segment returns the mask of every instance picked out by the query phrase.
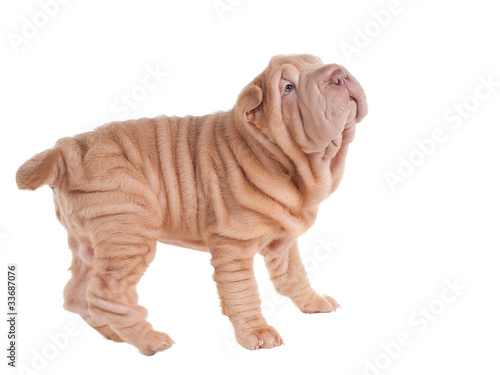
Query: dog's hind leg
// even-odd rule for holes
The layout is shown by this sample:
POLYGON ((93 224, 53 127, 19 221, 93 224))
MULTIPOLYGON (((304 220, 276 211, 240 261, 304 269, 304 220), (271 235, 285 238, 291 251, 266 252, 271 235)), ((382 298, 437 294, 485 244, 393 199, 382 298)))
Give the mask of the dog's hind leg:
POLYGON ((91 269, 93 254, 93 250, 87 241, 78 241, 75 236, 69 235, 68 243, 73 253, 73 258, 71 267, 72 277, 67 284, 64 290, 64 308, 69 311, 79 314, 89 325, 100 333, 106 338, 118 342, 123 342, 119 335, 104 321, 90 315, 88 309, 88 303, 85 294, 89 278, 89 272, 91 269))
POLYGON ((153 210, 149 210, 143 205, 129 206, 129 210, 121 209, 120 213, 112 214, 102 214, 90 220, 87 228, 91 236, 92 242, 95 249, 92 268, 90 272, 86 293, 90 314, 94 317, 104 321, 125 341, 135 346, 145 355, 152 355, 159 351, 167 350, 174 342, 167 334, 153 330, 151 324, 146 321, 147 310, 138 304, 138 297, 136 286, 154 256, 161 222, 153 210))

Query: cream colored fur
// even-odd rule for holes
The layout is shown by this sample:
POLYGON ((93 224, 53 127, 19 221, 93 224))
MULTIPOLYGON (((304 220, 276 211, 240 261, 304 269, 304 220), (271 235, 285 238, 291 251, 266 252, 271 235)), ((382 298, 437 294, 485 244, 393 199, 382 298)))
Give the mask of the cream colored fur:
POLYGON ((17 173, 18 188, 33 190, 46 184, 52 187, 57 217, 68 232, 69 246, 73 252, 72 277, 64 291, 66 309, 77 313, 104 336, 116 341, 127 341, 148 356, 166 349, 174 343, 168 335, 154 330, 146 320, 147 309, 137 304, 136 285, 154 257, 157 241, 209 252, 223 312, 232 322, 238 342, 247 349, 271 348, 283 344, 281 336, 262 317, 256 280, 253 273, 253 257, 259 253, 264 257, 271 278, 278 292, 289 297, 300 310, 308 313, 333 311, 339 306, 333 298, 316 293, 311 287, 299 254, 297 238, 314 223, 320 203, 336 189, 343 174, 348 147, 354 136, 355 125, 368 113, 363 89, 351 75, 340 65, 325 65, 318 58, 308 55, 273 57, 268 67, 243 90, 232 110, 201 117, 162 117, 111 123, 94 131, 59 140, 54 147, 35 156, 24 164, 17 173))

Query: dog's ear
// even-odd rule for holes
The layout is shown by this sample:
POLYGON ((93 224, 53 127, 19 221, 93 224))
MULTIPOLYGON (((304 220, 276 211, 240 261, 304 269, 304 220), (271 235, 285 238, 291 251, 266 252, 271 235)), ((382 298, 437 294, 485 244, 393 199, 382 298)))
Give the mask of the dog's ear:
POLYGON ((264 97, 264 91, 262 87, 262 82, 260 77, 257 77, 248 85, 243 89, 239 96, 235 107, 238 113, 245 122, 249 122, 260 128, 261 126, 261 119, 263 111, 262 104, 264 97))

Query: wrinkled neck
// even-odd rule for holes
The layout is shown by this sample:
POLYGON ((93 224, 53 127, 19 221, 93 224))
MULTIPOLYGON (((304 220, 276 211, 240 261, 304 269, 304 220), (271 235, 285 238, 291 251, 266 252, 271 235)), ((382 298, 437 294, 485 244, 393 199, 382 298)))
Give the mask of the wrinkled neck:
POLYGON ((331 143, 326 149, 320 152, 309 154, 304 153, 288 132, 279 137, 279 145, 273 142, 253 124, 244 123, 244 120, 235 116, 235 127, 227 127, 226 132, 228 137, 232 139, 231 147, 237 158, 242 161, 241 165, 247 175, 258 175, 259 188, 293 210, 316 212, 320 203, 327 198, 338 185, 342 176, 348 144, 342 142, 342 136, 335 142, 331 143))

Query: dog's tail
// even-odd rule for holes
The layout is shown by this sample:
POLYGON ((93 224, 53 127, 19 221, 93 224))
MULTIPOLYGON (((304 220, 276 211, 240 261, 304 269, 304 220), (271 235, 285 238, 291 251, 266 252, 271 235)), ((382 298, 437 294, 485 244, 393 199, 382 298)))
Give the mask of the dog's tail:
POLYGON ((34 156, 20 167, 16 174, 16 182, 19 189, 26 190, 35 190, 40 187, 47 184, 53 186, 56 182, 60 171, 63 165, 63 157, 60 148, 53 148, 42 152, 34 156))

